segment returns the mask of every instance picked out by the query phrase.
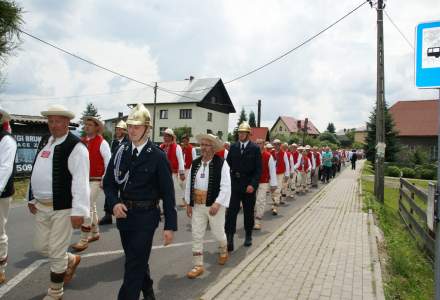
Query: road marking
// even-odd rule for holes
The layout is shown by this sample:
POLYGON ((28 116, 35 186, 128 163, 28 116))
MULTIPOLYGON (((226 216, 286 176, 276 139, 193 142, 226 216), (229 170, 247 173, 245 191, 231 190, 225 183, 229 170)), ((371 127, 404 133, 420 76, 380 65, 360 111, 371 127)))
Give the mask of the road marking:
MULTIPOLYGON (((30 265, 23 270, 19 272, 16 276, 9 280, 2 286, 0 288, 0 299, 7 293, 11 290, 28 276, 42 265, 48 262, 48 259, 38 259, 30 265)), ((81 258, 97 257, 101 256, 116 255, 124 254, 123 250, 116 250, 114 251, 107 251, 91 253, 81 255, 81 258)), ((191 245, 192 241, 188 242, 176 243, 166 246, 162 245, 157 245, 152 247, 152 250, 167 248, 171 248, 189 245, 191 245)), ((210 243, 215 242, 214 240, 207 240, 202 243, 210 243)))

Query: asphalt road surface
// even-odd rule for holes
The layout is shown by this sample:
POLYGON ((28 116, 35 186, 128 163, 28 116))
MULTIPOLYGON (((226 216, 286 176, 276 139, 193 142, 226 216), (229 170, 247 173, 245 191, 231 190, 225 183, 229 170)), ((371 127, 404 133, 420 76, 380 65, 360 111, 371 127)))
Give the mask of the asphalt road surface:
MULTIPOLYGON (((218 244, 214 242, 211 234, 208 230, 205 239, 205 273, 199 278, 193 280, 187 279, 186 274, 192 267, 191 236, 191 229, 190 220, 186 215, 185 209, 178 208, 178 217, 179 231, 175 233, 173 245, 162 247, 162 222, 155 234, 153 250, 150 257, 150 267, 157 299, 196 299, 211 285, 221 278, 250 253, 266 238, 290 217, 302 208, 322 186, 317 189, 313 189, 307 194, 288 201, 286 205, 280 207, 278 216, 272 216, 270 212, 270 205, 266 205, 266 213, 263 220, 263 226, 261 231, 254 231, 253 246, 248 248, 243 247, 244 236, 242 212, 238 217, 235 249, 225 267, 216 264, 218 244)), ((8 283, 0 287, 0 298, 9 300, 42 299, 46 293, 49 282, 49 267, 47 261, 33 250, 34 218, 27 210, 27 206, 22 205, 11 209, 7 226, 7 231, 9 238, 9 259, 6 273, 8 283)), ((82 260, 71 283, 65 287, 65 294, 63 299, 79 299, 83 300, 92 299, 116 299, 118 291, 122 282, 124 258, 118 231, 114 225, 101 226, 101 240, 89 244, 89 248, 82 252, 82 260)), ((79 239, 79 232, 77 229, 72 238, 72 243, 79 239)), ((98 204, 102 215, 103 200, 98 204)))

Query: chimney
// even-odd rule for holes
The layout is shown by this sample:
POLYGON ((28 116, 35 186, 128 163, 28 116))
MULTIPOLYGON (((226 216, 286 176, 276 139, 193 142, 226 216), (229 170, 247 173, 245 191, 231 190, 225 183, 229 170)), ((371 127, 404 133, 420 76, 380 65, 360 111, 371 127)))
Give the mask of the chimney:
POLYGON ((118 112, 118 118, 121 119, 123 118, 123 112, 118 112))

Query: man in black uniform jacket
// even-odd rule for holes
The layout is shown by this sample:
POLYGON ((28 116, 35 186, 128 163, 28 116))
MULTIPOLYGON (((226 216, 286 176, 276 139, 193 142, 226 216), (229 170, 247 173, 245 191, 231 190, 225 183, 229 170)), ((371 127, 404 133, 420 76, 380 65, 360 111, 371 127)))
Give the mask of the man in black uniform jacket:
POLYGON ((104 192, 116 218, 121 240, 125 255, 125 269, 123 282, 118 295, 118 300, 138 300, 141 290, 145 299, 155 299, 152 284, 148 262, 152 246, 154 233, 159 224, 160 218, 159 199, 163 199, 163 208, 165 220, 163 236, 165 245, 171 244, 173 237, 173 231, 177 231, 177 213, 175 207, 175 199, 174 190, 170 167, 165 153, 151 142, 148 136, 151 124, 149 112, 142 104, 138 104, 131 112, 127 121, 130 143, 120 147, 109 163, 104 179, 104 192))
MULTIPOLYGON (((120 120, 115 127, 115 135, 113 140, 111 144, 111 154, 114 155, 115 153, 122 144, 125 144, 129 142, 129 140, 127 136, 127 127, 126 123, 122 120, 120 120)), ((99 225, 105 225, 112 224, 113 220, 112 219, 112 209, 109 207, 107 199, 104 203, 104 208, 105 214, 101 219, 99 222, 99 225)))
POLYGON ((251 131, 248 122, 243 122, 238 128, 239 141, 231 146, 227 157, 227 161, 230 167, 231 181, 231 197, 229 207, 226 214, 225 233, 226 231, 228 246, 228 251, 234 251, 234 246, 233 241, 236 230, 236 225, 237 215, 240 209, 240 203, 242 203, 244 218, 244 225, 246 234, 244 246, 248 247, 252 245, 252 232, 254 225, 254 210, 256 199, 256 191, 258 187, 262 169, 261 162, 261 155, 259 147, 248 139, 251 131))

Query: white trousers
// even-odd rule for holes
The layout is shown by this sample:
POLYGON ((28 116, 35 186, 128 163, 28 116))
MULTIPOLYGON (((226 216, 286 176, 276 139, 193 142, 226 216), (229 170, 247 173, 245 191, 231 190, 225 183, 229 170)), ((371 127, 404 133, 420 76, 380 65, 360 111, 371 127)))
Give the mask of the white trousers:
POLYGON ((5 198, 0 198, 0 261, 4 261, 4 263, 0 265, 0 272, 4 272, 7 265, 6 258, 7 260, 8 252, 8 237, 6 233, 6 225, 8 217, 10 202, 12 201, 12 197, 7 197, 5 198))
POLYGON ((71 216, 71 209, 58 210, 54 211, 52 207, 43 205, 37 202, 36 204, 37 212, 34 219, 36 220, 34 242, 35 249, 43 255, 49 258, 51 272, 58 273, 62 273, 66 271, 68 260, 68 255, 67 250, 70 244, 72 233, 71 216))
POLYGON ((298 183, 299 191, 301 191, 303 192, 308 190, 307 185, 307 181, 309 177, 309 173, 303 172, 305 171, 300 171, 298 174, 298 183))
POLYGON ((285 192, 285 188, 287 184, 287 183, 284 182, 284 173, 280 174, 277 174, 277 185, 278 183, 277 189, 273 192, 272 197, 273 203, 276 207, 277 206, 280 204, 281 197, 285 192))
POLYGON ((100 187, 100 181, 90 181, 89 185, 90 187, 90 216, 89 218, 85 218, 83 226, 86 227, 92 227, 92 232, 95 234, 99 233, 99 229, 98 222, 99 219, 97 211, 97 201, 98 199, 102 199, 104 197, 104 193, 102 189, 100 187))
MULTIPOLYGON (((181 199, 185 204, 186 202, 182 199, 184 199, 185 181, 180 180, 180 175, 177 173, 172 173, 173 182, 176 200, 179 199, 181 199)), ((186 172, 185 171, 185 175, 186 181, 187 177, 186 172)), ((176 203, 177 205, 177 200, 176 203)))
POLYGON ((262 218, 264 214, 265 205, 266 203, 267 193, 269 190, 269 183, 260 183, 257 190, 256 195, 255 215, 256 223, 260 223, 260 221, 262 218))
POLYGON ((214 237, 219 243, 220 253, 225 252, 227 243, 226 240, 226 236, 224 227, 225 223, 225 207, 221 206, 215 216, 211 216, 209 213, 210 208, 205 205, 194 204, 194 206, 192 209, 192 239, 193 265, 203 265, 203 241, 208 223, 209 223, 212 233, 214 237))

